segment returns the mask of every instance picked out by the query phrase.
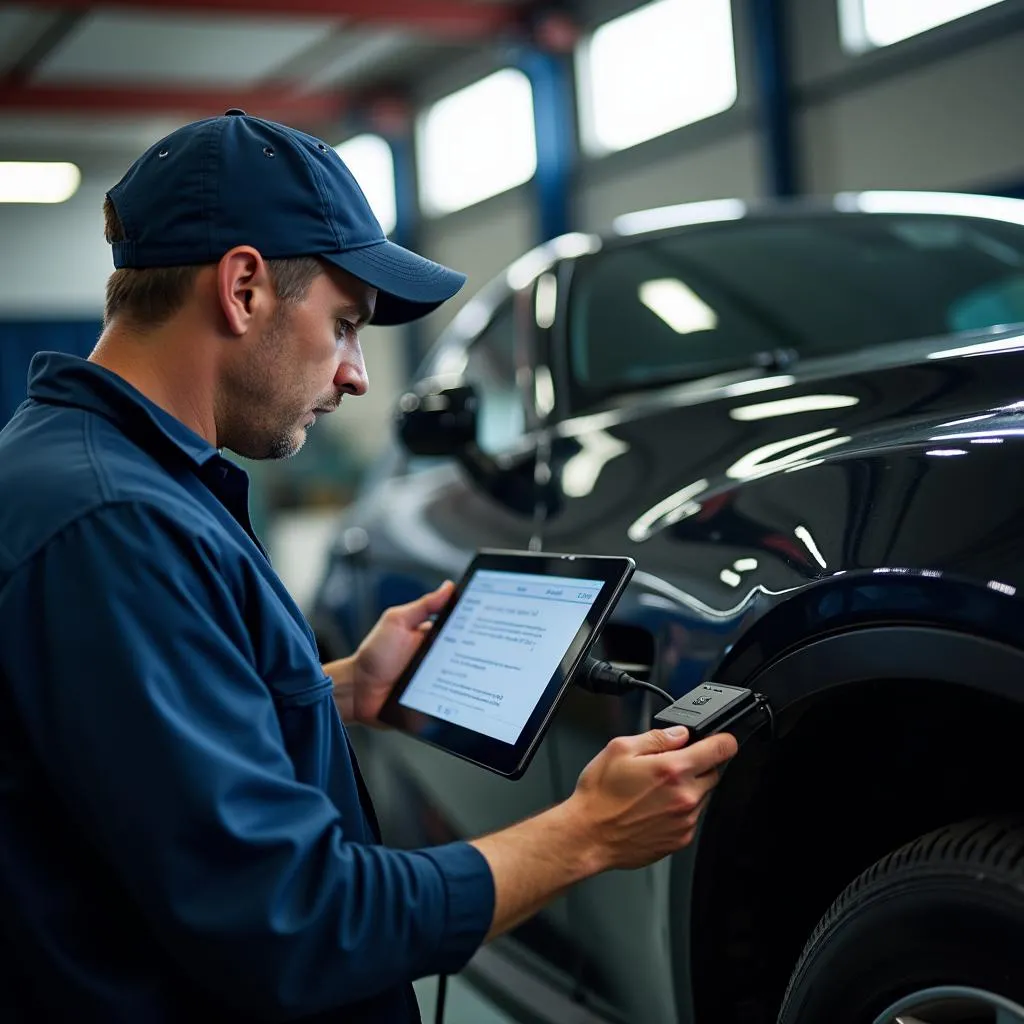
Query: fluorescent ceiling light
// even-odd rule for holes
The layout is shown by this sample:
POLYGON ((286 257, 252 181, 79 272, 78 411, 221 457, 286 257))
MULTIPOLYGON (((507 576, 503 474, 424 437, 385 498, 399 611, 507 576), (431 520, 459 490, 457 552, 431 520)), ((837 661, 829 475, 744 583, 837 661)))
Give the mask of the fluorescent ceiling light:
POLYGON ((840 212, 855 212, 893 214, 930 214, 944 216, 961 216, 1024 224, 1024 200, 1007 197, 976 194, 905 191, 841 192, 834 197, 833 204, 840 212))
POLYGON ((1024 348, 1024 340, 1019 336, 1006 339, 999 339, 994 341, 974 344, 962 347, 937 351, 928 354, 927 358, 932 360, 958 357, 963 356, 974 356, 992 353, 1012 352, 1024 348))
POLYGON ((722 388, 723 397, 738 397, 748 394, 787 387, 795 383, 797 379, 791 375, 776 375, 776 376, 756 378, 727 385, 722 388))
POLYGON ((637 211, 620 215, 613 220, 613 230, 619 235, 632 235, 654 230, 740 219, 747 215, 747 204, 741 200, 729 198, 686 203, 637 211))
POLYGON ((801 540, 807 548, 810 553, 822 568, 827 568, 827 563, 807 527, 803 525, 798 525, 794 531, 797 538, 801 540))
POLYGON ((661 279, 643 282, 638 289, 641 302, 680 335, 714 329, 718 323, 717 314, 685 284, 677 279, 661 279))
POLYGON ((0 202, 17 203, 57 204, 67 201, 77 190, 81 180, 80 170, 75 164, 64 162, 0 162, 0 202))
POLYGON ((608 462, 629 450, 628 444, 603 431, 597 431, 577 438, 581 445, 581 450, 569 458, 563 467, 562 482, 564 492, 571 497, 581 498, 591 493, 603 469, 608 462))
POLYGON ((829 410, 853 406, 859 403, 858 397, 846 395, 809 395, 739 407, 730 410, 730 417, 737 421, 745 422, 805 412, 829 410))
POLYGON ((985 585, 991 589, 1009 596, 1014 596, 1017 592, 1015 587, 1011 585, 997 581, 990 581, 985 585))
POLYGON ((690 484, 659 502, 645 512, 631 524, 627 531, 628 538, 637 543, 647 540, 652 533, 656 524, 660 521, 665 525, 670 525, 686 517, 689 512, 699 510, 700 506, 693 500, 709 486, 708 479, 701 479, 690 484))
POLYGON ((506 280, 509 287, 517 291, 528 287, 542 274, 553 268, 554 264, 560 260, 571 259, 596 252, 601 248, 601 240, 597 236, 578 232, 572 232, 557 237, 534 248, 518 258, 506 270, 506 280))
POLYGON ((548 273, 543 275, 538 279, 535 291, 535 320, 539 328, 543 330, 551 328, 555 321, 557 309, 558 287, 557 279, 554 274, 548 273))
POLYGON ((832 427, 818 431, 766 444, 746 454, 726 470, 726 477, 739 480, 750 479, 793 466, 831 448, 845 444, 850 441, 850 436, 835 436, 836 428, 832 427))

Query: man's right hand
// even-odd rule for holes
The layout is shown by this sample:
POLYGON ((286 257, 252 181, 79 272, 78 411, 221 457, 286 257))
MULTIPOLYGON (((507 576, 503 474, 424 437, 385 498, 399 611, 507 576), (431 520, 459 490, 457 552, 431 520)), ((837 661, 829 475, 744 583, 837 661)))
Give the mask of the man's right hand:
POLYGON ((690 844, 708 796, 719 780, 719 768, 737 753, 737 741, 729 734, 718 734, 687 747, 688 734, 684 726, 614 738, 586 767, 579 777, 575 792, 563 807, 575 820, 596 860, 595 870, 642 867, 690 844))
POLYGON ((488 861, 495 885, 495 910, 488 938, 499 935, 531 916, 567 887, 606 869, 642 867, 689 844, 710 790, 718 783, 718 768, 737 753, 737 741, 728 734, 715 735, 688 747, 686 728, 676 727, 612 740, 583 770, 572 797, 548 810, 502 831, 470 841, 488 861))

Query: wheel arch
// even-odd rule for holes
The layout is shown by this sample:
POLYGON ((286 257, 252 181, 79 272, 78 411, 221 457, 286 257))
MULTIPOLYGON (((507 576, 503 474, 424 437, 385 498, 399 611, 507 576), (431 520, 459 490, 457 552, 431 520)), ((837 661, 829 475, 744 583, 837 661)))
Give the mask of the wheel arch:
POLYGON ((886 852, 935 827, 963 817, 1022 809, 1020 780, 1024 772, 1024 651, 1009 644, 941 626, 907 624, 856 628, 825 635, 785 653, 746 676, 724 664, 716 680, 747 685, 767 694, 776 710, 779 738, 755 737, 727 771, 705 816, 694 854, 673 864, 670 913, 680 1019, 772 1022, 803 943, 832 900, 852 878, 886 852))

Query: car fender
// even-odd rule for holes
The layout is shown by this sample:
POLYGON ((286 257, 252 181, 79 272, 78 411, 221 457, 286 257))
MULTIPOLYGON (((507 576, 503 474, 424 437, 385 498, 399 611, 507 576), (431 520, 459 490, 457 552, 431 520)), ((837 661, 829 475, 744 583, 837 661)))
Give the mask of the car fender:
MULTIPOLYGON (((944 625, 907 622, 853 626, 815 637, 746 672, 739 657, 715 675, 721 682, 746 685, 768 695, 776 712, 776 738, 763 735, 726 770, 692 847, 673 860, 668 904, 679 1020, 715 1019, 747 1000, 774 1005, 801 945, 830 900, 863 866, 938 822, 956 819, 966 811, 1021 805, 1019 743, 1013 742, 1024 722, 1024 633, 1013 643, 944 625), (795 774, 792 755, 785 784, 777 782, 783 747, 802 729, 801 742, 821 751, 831 747, 862 758, 849 771, 873 765, 863 776, 864 806, 836 808, 799 791, 835 769, 810 756, 795 774), (850 814, 857 824, 850 854, 825 841, 830 858, 809 860, 807 835, 787 839, 785 804, 803 805, 802 817, 810 834, 817 825, 810 819, 850 814), (942 772, 936 772, 931 794, 920 782, 902 779, 899 764, 886 761, 902 742, 946 763, 946 774, 975 780, 963 794, 947 793, 942 772), (783 950, 760 974, 730 955, 745 939, 756 947, 783 950), (899 815, 878 808, 871 796, 880 786, 893 788, 899 815), (745 980, 726 996, 718 986, 737 975, 745 980), (931 742, 920 739, 930 721, 942 721, 931 742)), ((992 601, 1016 605, 1005 596, 990 592, 992 601)))

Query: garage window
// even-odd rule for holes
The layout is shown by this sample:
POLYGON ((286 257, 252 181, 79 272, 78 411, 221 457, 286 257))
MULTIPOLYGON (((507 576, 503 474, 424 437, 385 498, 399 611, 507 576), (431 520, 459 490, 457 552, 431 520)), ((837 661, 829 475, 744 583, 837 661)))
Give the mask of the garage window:
POLYGON ((878 0, 838 0, 843 47, 849 52, 859 53, 898 42, 991 6, 1004 0, 878 0))
POLYGON ((581 45, 577 61, 582 146, 590 155, 601 155, 629 147, 730 109, 738 98, 730 0, 658 0, 603 24, 581 45))
POLYGON ((465 208, 529 181, 536 171, 537 161, 532 87, 527 77, 520 71, 510 68, 502 70, 440 100, 423 113, 417 123, 417 135, 421 204, 428 215, 439 216, 465 208))
POLYGON ((397 220, 394 161, 391 147, 385 139, 373 134, 363 134, 354 137, 334 148, 357 180, 385 233, 389 234, 394 230, 397 220))

